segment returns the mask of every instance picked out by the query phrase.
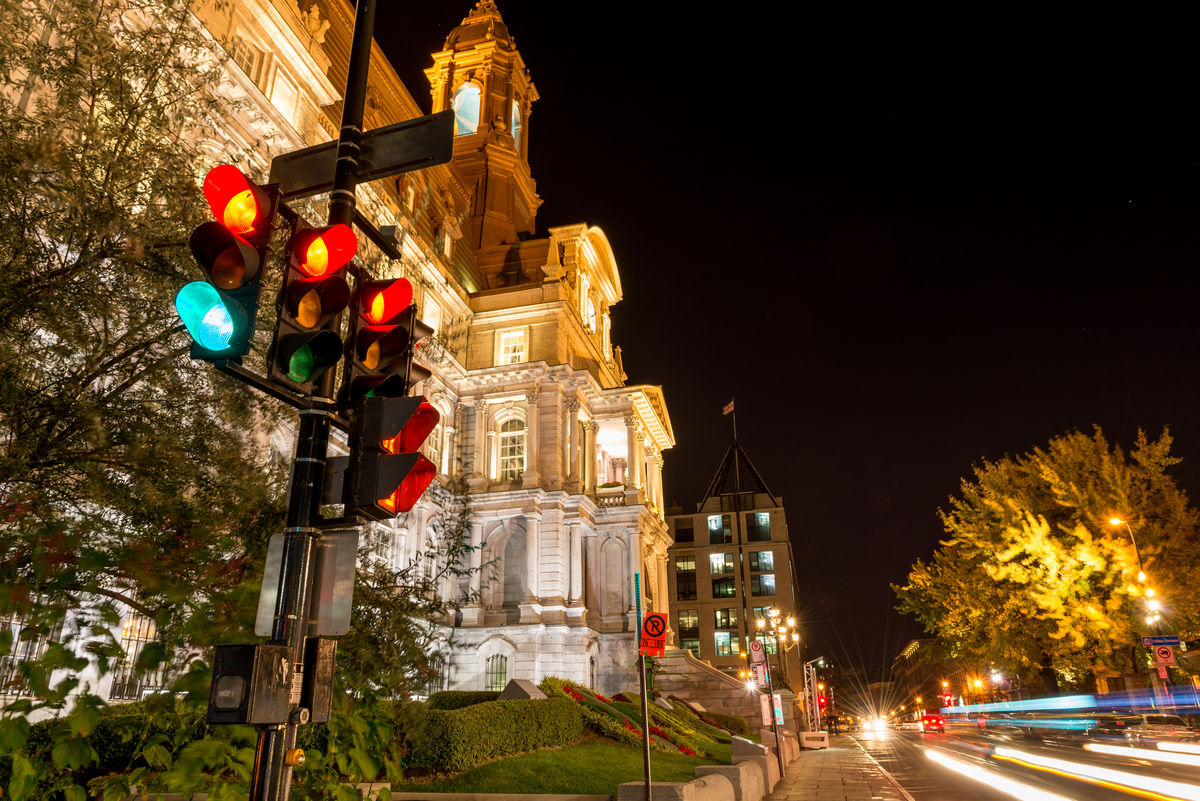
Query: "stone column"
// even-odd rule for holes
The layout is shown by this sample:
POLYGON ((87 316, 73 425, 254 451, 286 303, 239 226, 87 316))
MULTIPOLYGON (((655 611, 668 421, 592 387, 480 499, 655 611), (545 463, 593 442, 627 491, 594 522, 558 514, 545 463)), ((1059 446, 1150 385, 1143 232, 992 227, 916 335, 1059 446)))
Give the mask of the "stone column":
POLYGON ((656 450, 650 459, 651 471, 651 482, 654 502, 659 510, 659 516, 662 517, 664 508, 662 476, 662 470, 664 462, 664 458, 660 451, 656 450))
POLYGON ((579 606, 582 602, 582 570, 583 566, 582 549, 582 524, 575 523, 570 526, 569 547, 569 573, 568 606, 579 606))
POLYGON ((598 427, 597 421, 589 420, 584 425, 585 436, 584 441, 585 459, 584 482, 584 491, 590 494, 595 495, 597 483, 597 456, 596 435, 598 427))
POLYGON ((526 469, 522 476, 522 484, 526 489, 538 486, 541 480, 539 467, 540 461, 540 430, 538 398, 540 393, 536 387, 531 391, 527 393, 527 440, 526 469))
MULTIPOLYGON (((631 529, 628 534, 629 556, 629 566, 626 579, 629 583, 630 589, 629 597, 630 601, 628 611, 635 613, 637 601, 635 595, 636 589, 633 585, 633 574, 640 572, 640 561, 641 541, 639 529, 631 529)), ((645 581, 645 576, 641 576, 641 580, 645 581)))
POLYGON ((580 486, 579 459, 578 446, 580 426, 578 416, 580 405, 579 401, 571 401, 566 404, 567 413, 568 439, 567 492, 579 492, 580 486))
POLYGON ((526 515, 526 601, 535 602, 539 600, 539 586, 540 540, 539 533, 541 520, 540 516, 526 515))
POLYGON ((480 625, 482 621, 483 605, 483 600, 481 596, 482 574, 482 522, 472 521, 470 529, 470 544, 472 548, 469 558, 469 564, 471 571, 469 578, 469 591, 473 599, 463 606, 463 625, 470 626, 480 625))
POLYGON ((627 427, 627 445, 628 451, 626 459, 625 481, 626 487, 626 505, 636 505, 641 503, 641 435, 639 429, 639 422, 636 415, 630 414, 625 416, 624 420, 627 427))
POLYGON ((475 441, 472 468, 468 478, 468 483, 470 491, 480 491, 486 488, 488 480, 487 471, 487 443, 488 415, 487 410, 488 404, 485 398, 477 398, 474 403, 475 441))

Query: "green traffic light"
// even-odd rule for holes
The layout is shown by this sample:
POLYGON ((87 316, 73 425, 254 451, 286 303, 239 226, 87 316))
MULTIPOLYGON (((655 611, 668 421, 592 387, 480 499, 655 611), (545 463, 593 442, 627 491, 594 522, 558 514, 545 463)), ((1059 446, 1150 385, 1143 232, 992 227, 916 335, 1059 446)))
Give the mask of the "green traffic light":
POLYGON ((217 352, 229 349, 243 337, 247 324, 245 309, 239 303, 225 299, 210 283, 199 281, 186 284, 176 295, 175 303, 178 315, 195 342, 205 349, 217 352))
POLYGON ((308 382, 313 376, 315 361, 311 347, 306 343, 294 353, 289 360, 288 365, 287 378, 298 383, 308 382))

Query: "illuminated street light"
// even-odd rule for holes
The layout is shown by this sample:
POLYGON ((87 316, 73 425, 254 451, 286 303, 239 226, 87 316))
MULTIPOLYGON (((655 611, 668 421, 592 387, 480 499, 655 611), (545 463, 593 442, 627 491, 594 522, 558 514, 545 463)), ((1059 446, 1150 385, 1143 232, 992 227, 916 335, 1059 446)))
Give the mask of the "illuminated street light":
POLYGON ((1134 548, 1139 569, 1138 580, 1140 583, 1144 583, 1146 578, 1141 557, 1132 528, 1128 522, 1118 517, 1112 517, 1109 521, 1110 525, 1115 527, 1123 525, 1126 527, 1132 544, 1134 548))

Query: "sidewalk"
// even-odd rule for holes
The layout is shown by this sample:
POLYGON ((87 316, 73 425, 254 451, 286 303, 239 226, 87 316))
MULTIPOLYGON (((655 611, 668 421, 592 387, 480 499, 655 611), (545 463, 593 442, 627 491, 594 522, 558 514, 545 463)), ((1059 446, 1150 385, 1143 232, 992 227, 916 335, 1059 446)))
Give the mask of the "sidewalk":
POLYGON ((897 785, 885 771, 850 736, 831 736, 829 749, 805 750, 787 767, 787 776, 780 781, 773 792, 765 797, 765 801, 913 801, 912 796, 897 785))

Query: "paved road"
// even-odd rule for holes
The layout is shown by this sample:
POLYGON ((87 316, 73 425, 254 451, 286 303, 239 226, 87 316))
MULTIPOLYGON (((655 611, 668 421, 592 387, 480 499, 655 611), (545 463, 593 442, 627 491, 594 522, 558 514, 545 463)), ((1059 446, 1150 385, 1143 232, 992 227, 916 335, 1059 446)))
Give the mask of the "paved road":
POLYGON ((1132 798, 1200 798, 1200 767, 1164 765, 1125 755, 1097 754, 1083 750, 1079 744, 1065 745, 986 738, 971 732, 935 734, 893 730, 880 735, 854 733, 853 739, 902 789, 903 801, 1009 801, 1013 798, 1085 801, 1128 800, 1132 798), (1127 786, 1141 783, 1143 792, 1131 792, 1127 786), (996 759, 996 747, 1010 759, 996 759), (1087 773, 1101 775, 1090 780, 1078 775, 1087 773), (1102 771, 1119 771, 1121 778, 1114 774, 1097 774, 1102 771), (1146 784, 1155 782, 1172 782, 1168 785, 1146 784))

